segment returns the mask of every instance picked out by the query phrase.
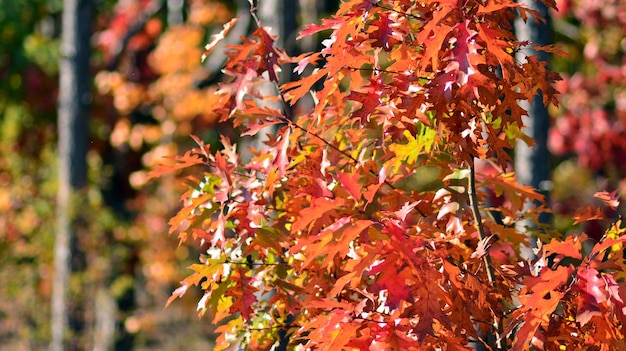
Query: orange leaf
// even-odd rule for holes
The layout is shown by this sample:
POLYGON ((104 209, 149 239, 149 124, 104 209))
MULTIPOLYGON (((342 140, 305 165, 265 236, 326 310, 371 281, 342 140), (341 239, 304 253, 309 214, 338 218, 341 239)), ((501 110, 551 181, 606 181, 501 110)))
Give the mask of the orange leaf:
POLYGON ((359 183, 360 176, 359 172, 350 174, 337 171, 337 178, 339 182, 349 193, 354 199, 358 201, 361 199, 362 187, 359 183))
POLYGON ((203 278, 199 273, 193 273, 180 282, 180 286, 174 291, 166 303, 166 307, 170 305, 176 298, 180 298, 185 294, 189 287, 194 285, 197 286, 203 278))
POLYGON ((186 152, 183 156, 169 157, 164 158, 171 160, 168 164, 164 163, 160 163, 156 165, 155 169, 150 172, 148 176, 148 180, 155 178, 161 177, 163 175, 171 173, 175 171, 197 165, 204 164, 205 162, 202 158, 195 154, 193 150, 191 150, 186 152))
POLYGON ((336 240, 331 244, 326 245, 320 254, 326 254, 326 259, 322 262, 321 267, 327 267, 338 254, 342 259, 345 258, 349 251, 351 246, 350 244, 357 239, 358 236, 373 223, 369 220, 357 220, 354 224, 349 226, 343 230, 340 234, 336 236, 336 240))
POLYGON ((345 204, 345 199, 341 198, 332 199, 324 198, 317 198, 312 201, 312 206, 301 211, 299 219, 293 223, 292 228, 292 232, 297 232, 302 230, 308 226, 311 223, 325 215, 328 212, 338 208, 345 204))
POLYGON ((593 258, 601 252, 610 247, 614 245, 621 244, 626 241, 626 235, 623 235, 615 239, 611 238, 607 238, 596 244, 593 249, 591 254, 589 255, 593 258))

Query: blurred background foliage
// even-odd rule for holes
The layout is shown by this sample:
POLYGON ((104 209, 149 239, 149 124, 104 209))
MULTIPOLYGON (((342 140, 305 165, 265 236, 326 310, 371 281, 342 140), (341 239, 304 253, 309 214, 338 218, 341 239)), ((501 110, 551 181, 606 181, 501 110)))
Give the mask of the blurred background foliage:
MULTIPOLYGON (((219 56, 200 64, 204 44, 235 14, 245 13, 248 1, 186 0, 98 0, 92 43, 93 100, 90 118, 89 187, 86 199, 77 199, 84 220, 80 242, 87 267, 83 273, 72 278, 71 289, 82 292, 86 327, 80 342, 85 349, 148 350, 210 349, 212 335, 209 321, 195 319, 195 297, 191 294, 164 310, 166 299, 186 274, 185 267, 197 259, 198 254, 192 246, 179 246, 175 237, 168 237, 167 220, 176 212, 184 185, 170 177, 148 182, 147 173, 162 156, 180 154, 191 146, 190 133, 216 145, 220 133, 234 135, 230 127, 219 123, 215 116, 204 112, 218 97, 214 93, 221 78, 219 56)), ((56 97, 62 0, 0 0, 0 165, 0 350, 40 350, 48 347, 56 187, 56 97)), ((552 205, 556 227, 565 234, 575 229, 571 217, 576 209, 589 203, 595 190, 617 190, 626 194, 626 4, 621 0, 559 0, 560 13, 552 13, 555 39, 570 56, 553 60, 552 67, 563 75, 561 105, 552 109, 553 121, 549 140, 553 163, 552 205)), ((337 1, 299 0, 299 23, 314 21, 337 5, 337 1)), ((600 235, 604 223, 592 223, 583 229, 591 235, 600 235)), ((314 49, 310 45, 289 51, 314 49)))
MULTIPOLYGON (((553 120, 548 142, 550 150, 554 156, 553 171, 552 209, 555 213, 555 224, 563 233, 572 230, 571 213, 594 200, 592 196, 594 192, 604 190, 617 191, 624 196, 626 190, 626 2, 619 0, 557 0, 559 12, 552 12, 555 41, 569 56, 553 59, 552 68, 561 73, 563 80, 556 85, 561 94, 560 107, 551 109, 553 120)), ((600 238, 607 223, 593 221, 583 228, 591 237, 600 238)), ((620 212, 606 213, 614 219, 620 212)))
MULTIPOLYGON (((232 128, 219 124, 214 116, 204 112, 216 97, 217 83, 222 79, 219 55, 203 65, 200 60, 204 44, 234 15, 248 13, 248 1, 176 0, 98 0, 92 40, 93 97, 89 119, 89 187, 86 198, 74 200, 81 219, 79 246, 84 255, 85 269, 71 278, 70 291, 85 320, 83 334, 71 336, 82 349, 148 350, 212 349, 212 328, 209 322, 198 322, 195 313, 196 297, 190 296, 164 310, 166 300, 186 273, 184 268, 198 258, 196 246, 179 246, 176 238, 168 236, 168 220, 176 211, 185 185, 172 177, 147 182, 148 171, 164 156, 179 154, 191 146, 190 133, 216 145, 220 133, 233 134, 232 128)), ((56 108, 62 0, 0 0, 0 102, 0 290, 0 350, 45 350, 50 340, 50 301, 52 286, 57 161, 56 157, 56 108)), ((302 16, 315 21, 317 8, 322 12, 327 2, 305 1, 300 2, 314 11, 302 16)), ((236 31, 235 40, 249 30, 246 26, 236 31)))

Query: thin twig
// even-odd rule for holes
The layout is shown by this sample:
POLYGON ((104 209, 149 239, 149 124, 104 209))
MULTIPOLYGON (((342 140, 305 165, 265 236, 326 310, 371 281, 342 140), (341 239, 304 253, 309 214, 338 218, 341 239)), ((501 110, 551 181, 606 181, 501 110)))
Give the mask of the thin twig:
MULTIPOLYGON (((470 173, 468 194, 471 208, 478 233, 480 241, 486 240, 486 235, 478 205, 476 187, 474 162, 470 162, 470 173)), ((506 346, 506 341, 502 338, 504 330, 502 320, 495 315, 493 325, 495 331, 496 343, 496 350, 505 350, 506 346)), ((483 257, 485 268, 489 282, 493 287, 496 284, 494 271, 489 253, 487 248, 485 255, 483 257)))
POLYGON ((344 68, 353 71, 373 72, 377 72, 391 74, 402 75, 407 76, 409 72, 416 78, 431 81, 434 79, 432 77, 422 76, 417 76, 415 77, 412 71, 405 71, 404 72, 388 70, 379 68, 357 67, 348 66, 344 66, 344 68))
MULTIPOLYGON (((319 135, 311 131, 306 128, 299 125, 294 121, 287 104, 282 91, 278 88, 278 84, 274 82, 277 88, 285 111, 288 116, 277 116, 279 120, 293 127, 302 131, 306 134, 308 134, 319 140, 329 147, 338 152, 347 158, 349 158, 353 163, 358 164, 359 162, 356 158, 342 150, 319 135)), ((397 188, 387 180, 385 180, 384 183, 394 190, 397 188)), ((376 172, 370 169, 369 171, 372 175, 377 176, 376 172)))
POLYGON ((290 265, 285 263, 281 263, 257 262, 251 261, 253 262, 234 261, 226 260, 223 262, 218 262, 215 264, 230 264, 246 266, 253 267, 274 266, 282 266, 290 268, 294 268, 294 267, 290 265))
MULTIPOLYGON (((294 128, 299 129, 305 133, 310 135, 324 143, 326 145, 352 161, 353 163, 358 165, 359 161, 351 155, 340 149, 335 145, 331 143, 319 135, 311 131, 306 128, 299 125, 289 117, 293 117, 289 114, 288 117, 282 116, 277 116, 280 120, 286 123, 294 128)), ((279 90, 279 94, 285 110, 287 113, 288 106, 284 97, 283 93, 279 90)), ((383 183, 395 191, 397 188, 391 183, 386 179, 385 179, 383 183)), ((426 217, 425 213, 417 207, 416 208, 417 212, 424 217, 426 217)), ((380 176, 371 169, 369 169, 369 173, 377 177, 380 176)), ((278 84, 275 81, 274 84, 278 84)))
POLYGON ((401 11, 375 3, 372 3, 373 7, 377 7, 382 9, 385 10, 397 13, 398 14, 403 15, 408 17, 412 17, 419 20, 424 20, 422 17, 414 14, 408 13, 401 11))

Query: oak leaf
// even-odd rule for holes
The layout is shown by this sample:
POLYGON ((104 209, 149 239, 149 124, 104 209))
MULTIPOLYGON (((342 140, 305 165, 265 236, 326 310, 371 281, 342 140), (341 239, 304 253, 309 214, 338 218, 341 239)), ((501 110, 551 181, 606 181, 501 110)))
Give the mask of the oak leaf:
POLYGON ((212 35, 210 43, 205 46, 205 51, 202 55, 201 61, 204 62, 208 56, 215 48, 219 42, 221 42, 234 26, 238 22, 239 18, 235 17, 225 24, 224 25, 222 30, 220 33, 212 35))
POLYGON ((296 232, 300 231, 304 229, 310 224, 316 220, 321 218, 329 212, 337 209, 344 205, 346 201, 342 198, 339 197, 334 199, 324 198, 315 198, 309 208, 303 209, 300 213, 299 219, 294 222, 292 226, 292 232, 296 232))

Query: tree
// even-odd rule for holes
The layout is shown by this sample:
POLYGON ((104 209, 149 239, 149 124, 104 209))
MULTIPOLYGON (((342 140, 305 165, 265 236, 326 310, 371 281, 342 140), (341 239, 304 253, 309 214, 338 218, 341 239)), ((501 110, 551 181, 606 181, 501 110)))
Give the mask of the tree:
MULTIPOLYGON (((545 196, 549 195, 550 169, 550 161, 548 149, 548 134, 550 123, 550 118, 547 107, 543 102, 543 92, 539 89, 532 101, 522 102, 522 107, 528 111, 528 115, 524 117, 525 133, 534 141, 534 145, 527 145, 526 142, 520 140, 515 147, 515 169, 518 181, 522 184, 531 186, 539 190, 545 196)), ((552 44, 551 31, 551 19, 548 6, 540 2, 530 2, 529 9, 536 11, 543 20, 537 21, 528 21, 518 17, 515 21, 515 29, 517 38, 521 41, 527 41, 540 46, 552 44)), ((540 62, 549 63, 549 52, 538 50, 528 46, 523 51, 519 51, 516 56, 523 61, 526 56, 537 57, 540 62)), ((548 213, 544 212, 540 216, 539 222, 544 224, 548 222, 550 217, 548 213)), ((533 226, 537 225, 527 221, 527 222, 518 223, 521 227, 529 225, 533 226)))
POLYGON ((54 263, 55 271, 52 300, 52 339, 50 347, 52 351, 61 351, 67 347, 76 348, 74 344, 67 344, 68 331, 78 333, 82 328, 82 318, 79 312, 75 311, 76 305, 70 305, 68 292, 71 272, 84 268, 84 263, 80 257, 80 248, 78 242, 80 218, 76 218, 80 204, 80 193, 87 184, 88 116, 88 107, 91 101, 89 63, 91 48, 90 44, 93 4, 92 0, 68 0, 64 2, 61 50, 59 94, 59 119, 58 123, 59 143, 59 181, 57 203, 57 225, 56 229, 54 263))
MULTIPOLYGON (((241 342, 246 349, 268 349, 280 341, 279 330, 291 332, 290 349, 353 350, 469 350, 471 341, 498 350, 559 349, 563 347, 609 349, 624 347, 624 256, 620 245, 626 238, 619 222, 610 227, 603 240, 590 245, 585 234, 564 237, 552 231, 538 243, 534 260, 520 258, 520 250, 528 245, 525 235, 512 225, 528 218, 537 222, 541 208, 526 209, 524 204, 544 199, 532 187, 518 184, 513 173, 479 173, 474 165, 477 159, 489 160, 502 168, 510 161, 508 151, 520 137, 526 111, 518 105, 518 100, 530 101, 541 90, 545 103, 557 103, 553 83, 558 79, 537 56, 529 55, 520 63, 511 55, 529 45, 538 50, 556 51, 551 47, 516 41, 510 23, 515 16, 537 21, 536 13, 512 1, 441 1, 430 3, 385 0, 374 2, 353 0, 342 3, 334 16, 306 27, 300 37, 324 31, 331 32, 321 51, 290 57, 274 45, 276 39, 260 26, 240 44, 228 46, 224 71, 230 78, 216 90, 211 112, 253 135, 270 125, 278 128, 253 155, 249 163, 241 163, 238 147, 224 136, 218 151, 194 136, 197 147, 162 164, 151 173, 152 177, 196 166, 202 170, 187 171, 188 190, 182 195, 183 207, 169 222, 181 241, 196 239, 206 250, 168 302, 185 294, 192 285, 205 291, 197 306, 200 316, 210 311, 215 322, 220 322, 217 351, 241 342), (285 63, 293 63, 300 74, 310 65, 314 71, 298 81, 283 83, 276 68, 285 63), (277 86, 281 110, 258 103, 260 86, 270 83, 277 86), (291 114, 287 104, 294 106, 309 93, 316 103, 313 108, 291 114), (485 208, 485 192, 487 188, 503 200, 496 208, 485 208), (486 210, 500 212, 503 222, 496 222, 486 210), (495 335, 494 340, 483 340, 480 335, 495 335)), ((208 56, 238 20, 234 19, 205 48, 208 56)), ((609 209, 617 206, 618 199, 611 193, 596 194, 609 209)), ((582 222, 594 216, 595 211, 582 212, 575 218, 582 222)))

